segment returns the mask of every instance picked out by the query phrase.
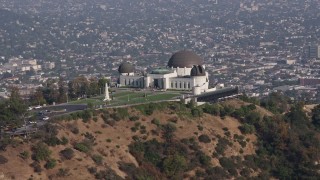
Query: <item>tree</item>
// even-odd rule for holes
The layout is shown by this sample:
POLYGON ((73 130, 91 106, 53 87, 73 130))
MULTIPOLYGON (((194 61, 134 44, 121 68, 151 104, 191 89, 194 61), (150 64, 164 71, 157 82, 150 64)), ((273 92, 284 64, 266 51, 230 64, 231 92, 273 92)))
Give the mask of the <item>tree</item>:
POLYGON ((187 163, 186 159, 182 156, 178 154, 176 154, 171 156, 170 156, 166 158, 165 159, 163 162, 163 169, 166 175, 170 177, 172 177, 183 171, 186 167, 187 163))
POLYGON ((43 143, 39 142, 39 143, 35 145, 32 149, 33 149, 33 159, 39 162, 42 161, 51 159, 50 158, 51 152, 48 147, 48 146, 43 143))
POLYGON ((46 104, 47 103, 44 97, 43 93, 43 89, 41 88, 37 88, 35 92, 34 93, 30 95, 30 100, 31 104, 36 105, 46 104))
POLYGON ((320 130, 320 105, 317 105, 312 111, 312 122, 315 127, 319 130, 320 130))
POLYGON ((0 103, 0 109, 1 107, 0 116, 0 126, 4 127, 5 126, 11 125, 14 126, 22 124, 23 120, 23 118, 22 118, 27 111, 27 107, 24 102, 22 98, 20 96, 19 91, 17 88, 13 87, 11 89, 11 93, 9 99, 2 103, 0 103))
POLYGON ((103 90, 105 88, 105 84, 110 81, 108 81, 108 80, 103 77, 104 78, 100 78, 98 81, 98 88, 103 90))
POLYGON ((162 129, 163 131, 162 137, 165 139, 166 143, 171 143, 174 137, 174 133, 176 130, 176 128, 174 124, 173 123, 170 123, 163 125, 162 129))
POLYGON ((58 84, 58 92, 59 90, 58 102, 61 103, 67 102, 67 91, 66 84, 63 80, 63 78, 60 78, 58 84))

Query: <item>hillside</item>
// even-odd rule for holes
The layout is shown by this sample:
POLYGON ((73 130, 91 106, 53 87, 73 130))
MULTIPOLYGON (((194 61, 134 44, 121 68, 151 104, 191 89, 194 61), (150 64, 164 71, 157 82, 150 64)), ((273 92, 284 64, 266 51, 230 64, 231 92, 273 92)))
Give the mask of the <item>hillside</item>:
MULTIPOLYGON (((264 139, 250 126, 250 121, 255 120, 264 121, 266 117, 273 118, 273 114, 264 108, 246 103, 240 100, 231 100, 221 104, 207 105, 194 108, 192 104, 186 105, 175 103, 167 103, 143 105, 129 108, 117 109, 89 110, 56 119, 52 124, 48 124, 28 141, 18 138, 12 141, 5 147, 5 151, 0 151, 0 179, 117 179, 203 179, 220 178, 225 179, 245 177, 273 176, 271 169, 263 169, 267 165, 262 163, 269 163, 267 154, 262 158, 257 156, 257 152, 261 154, 261 149, 264 139), (241 115, 240 110, 246 113, 241 115)), ((285 123, 277 123, 285 128, 285 123)))

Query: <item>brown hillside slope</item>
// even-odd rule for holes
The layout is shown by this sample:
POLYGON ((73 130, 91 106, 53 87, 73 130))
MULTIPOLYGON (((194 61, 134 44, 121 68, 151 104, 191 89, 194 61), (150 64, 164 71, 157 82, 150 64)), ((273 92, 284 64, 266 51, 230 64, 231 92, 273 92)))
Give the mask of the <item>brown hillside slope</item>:
MULTIPOLYGON (((117 174, 123 178, 126 177, 126 173, 120 170, 118 163, 121 162, 132 163, 136 166, 140 166, 137 161, 129 152, 128 145, 132 143, 134 135, 146 140, 155 138, 162 142, 161 135, 153 132, 159 132, 159 127, 152 123, 152 119, 158 119, 162 125, 174 120, 177 130, 175 133, 176 139, 193 138, 198 142, 201 149, 206 155, 213 157, 210 162, 215 166, 220 166, 219 161, 213 154, 215 153, 219 138, 226 138, 232 145, 228 146, 225 152, 225 157, 236 156, 242 156, 255 153, 255 149, 256 135, 242 135, 237 127, 241 124, 237 120, 231 117, 222 118, 206 114, 199 118, 186 117, 182 118, 176 114, 175 110, 165 109, 167 110, 156 111, 150 116, 143 115, 140 111, 134 108, 128 108, 128 115, 140 117, 135 121, 131 121, 127 118, 117 121, 113 124, 106 124, 100 113, 96 118, 96 122, 91 120, 85 124, 82 120, 60 121, 54 124, 59 126, 58 138, 66 137, 70 142, 65 145, 58 145, 53 147, 49 147, 52 152, 51 157, 57 161, 57 165, 52 169, 48 170, 44 168, 45 161, 41 163, 42 169, 42 173, 35 173, 30 165, 34 161, 30 158, 24 160, 18 155, 25 150, 31 153, 32 142, 25 142, 14 148, 9 146, 5 152, 0 152, 0 154, 10 159, 6 164, 0 164, 0 176, 2 172, 7 179, 26 179, 30 178, 37 179, 94 179, 94 176, 87 169, 94 166, 98 171, 109 167, 117 174), (92 135, 95 140, 91 150, 87 154, 74 149, 74 145, 85 140, 85 134, 92 135), (59 152, 67 147, 74 150, 74 157, 70 160, 66 160, 62 158, 59 152), (198 137, 203 134, 207 135, 211 138, 211 143, 203 143, 199 142, 198 137), (92 155, 99 155, 103 157, 102 164, 97 165, 92 159, 92 155), (245 147, 242 147, 238 141, 234 138, 234 135, 242 136, 246 143, 245 147), (59 169, 68 170, 62 177, 59 173, 59 169), (131 128, 139 126, 141 129, 134 132, 131 128), (78 129, 80 133, 73 133, 73 129, 78 129), (146 131, 144 132, 141 127, 145 127, 146 131)), ((227 102, 236 106, 241 106, 244 102, 231 100, 233 101, 227 102)), ((259 107, 258 111, 271 116, 271 113, 259 107)), ((112 109, 108 110, 110 114, 114 113, 112 109)))

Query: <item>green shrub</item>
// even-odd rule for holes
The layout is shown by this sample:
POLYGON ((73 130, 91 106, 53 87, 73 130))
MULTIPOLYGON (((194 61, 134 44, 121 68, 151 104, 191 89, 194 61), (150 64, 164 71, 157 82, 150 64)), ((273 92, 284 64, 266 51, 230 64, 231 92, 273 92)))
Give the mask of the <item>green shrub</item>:
POLYGON ((211 163, 211 157, 208 156, 203 153, 200 153, 199 157, 199 161, 202 165, 207 166, 209 166, 211 163))
POLYGON ((244 134, 251 134, 255 132, 255 127, 252 125, 245 123, 244 124, 238 127, 240 131, 244 134))
POLYGON ((103 159, 104 158, 100 155, 94 155, 91 157, 94 162, 98 165, 102 165, 103 159))
POLYGON ((71 130, 72 133, 75 134, 79 134, 79 129, 76 127, 72 127, 71 130))
POLYGON ((67 167, 66 169, 64 168, 60 168, 57 174, 55 174, 59 177, 65 177, 70 175, 69 172, 70 171, 67 167))
POLYGON ((93 114, 91 110, 86 110, 82 111, 80 115, 84 123, 85 122, 86 123, 87 122, 92 118, 93 114))
POLYGON ((73 158, 74 156, 74 151, 70 148, 65 148, 64 150, 60 151, 61 156, 66 159, 69 160, 73 158))
POLYGON ((56 137, 48 137, 47 139, 46 137, 45 143, 50 146, 54 146, 62 144, 61 143, 60 139, 56 137))
POLYGON ((218 143, 215 149, 218 155, 224 155, 224 151, 228 148, 226 147, 231 145, 231 143, 227 140, 229 139, 219 137, 218 143))
POLYGON ((0 165, 5 164, 8 162, 8 159, 1 155, 0 156, 0 165))
POLYGON ((152 123, 159 127, 161 124, 159 119, 155 118, 153 119, 152 119, 151 123, 152 123))
POLYGON ((93 117, 93 121, 96 122, 98 121, 97 117, 93 117))
POLYGON ((79 151, 81 152, 88 153, 90 151, 90 147, 86 146, 88 145, 84 143, 77 143, 74 148, 79 151))
POLYGON ((135 132, 139 129, 136 127, 131 127, 131 131, 134 132, 135 132))
POLYGON ((62 145, 66 145, 70 142, 69 141, 66 137, 63 136, 61 139, 61 143, 62 145))
POLYGON ((166 175, 170 177, 174 176, 175 175, 184 170, 187 166, 187 162, 185 158, 183 156, 179 155, 175 154, 177 155, 170 156, 164 159, 163 164, 163 169, 166 175))
POLYGON ((40 163, 35 161, 29 166, 33 167, 34 171, 34 172, 39 173, 42 171, 41 165, 39 164, 40 163))
POLYGON ((41 143, 39 143, 34 146, 33 145, 32 151, 33 149, 33 156, 34 160, 38 161, 39 162, 45 160, 49 160, 51 153, 51 152, 48 147, 48 146, 43 143, 39 142, 41 143))
POLYGON ((204 127, 203 129, 203 126, 199 125, 197 126, 199 131, 203 131, 204 127))
POLYGON ((131 121, 135 121, 139 120, 139 117, 137 116, 133 116, 129 117, 130 122, 131 121))
POLYGON ((209 105, 211 104, 205 104, 203 108, 203 112, 217 116, 221 115, 220 114, 220 106, 217 104, 209 105))
MULTIPOLYGON (((127 118, 125 117, 129 117, 128 109, 126 108, 119 108, 116 110, 117 114, 117 115, 120 119, 119 120, 122 119, 127 118)), ((119 121, 117 120, 119 119, 114 119, 116 120, 119 121)))
POLYGON ((219 159, 219 162, 222 167, 229 170, 230 169, 231 169, 235 168, 235 164, 234 163, 231 159, 226 157, 223 157, 219 159))
POLYGON ((19 156, 23 159, 25 160, 29 159, 30 155, 31 154, 27 151, 22 151, 24 152, 21 152, 19 156))
POLYGON ((203 113, 202 109, 198 108, 192 108, 191 111, 192 116, 195 117, 202 117, 203 113))
POLYGON ((56 165, 57 164, 55 159, 50 159, 50 161, 49 159, 45 165, 45 168, 48 169, 53 169, 56 165))
POLYGON ((210 137, 208 135, 202 134, 204 135, 200 135, 198 138, 199 141, 203 143, 210 143, 211 141, 210 137))

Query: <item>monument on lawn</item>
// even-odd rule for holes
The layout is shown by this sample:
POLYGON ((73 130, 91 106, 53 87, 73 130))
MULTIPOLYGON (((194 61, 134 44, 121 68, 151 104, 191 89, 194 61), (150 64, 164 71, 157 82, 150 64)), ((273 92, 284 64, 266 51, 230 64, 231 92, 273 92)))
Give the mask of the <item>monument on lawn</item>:
POLYGON ((104 101, 110 101, 110 98, 108 88, 108 83, 106 83, 105 86, 105 96, 104 101))

